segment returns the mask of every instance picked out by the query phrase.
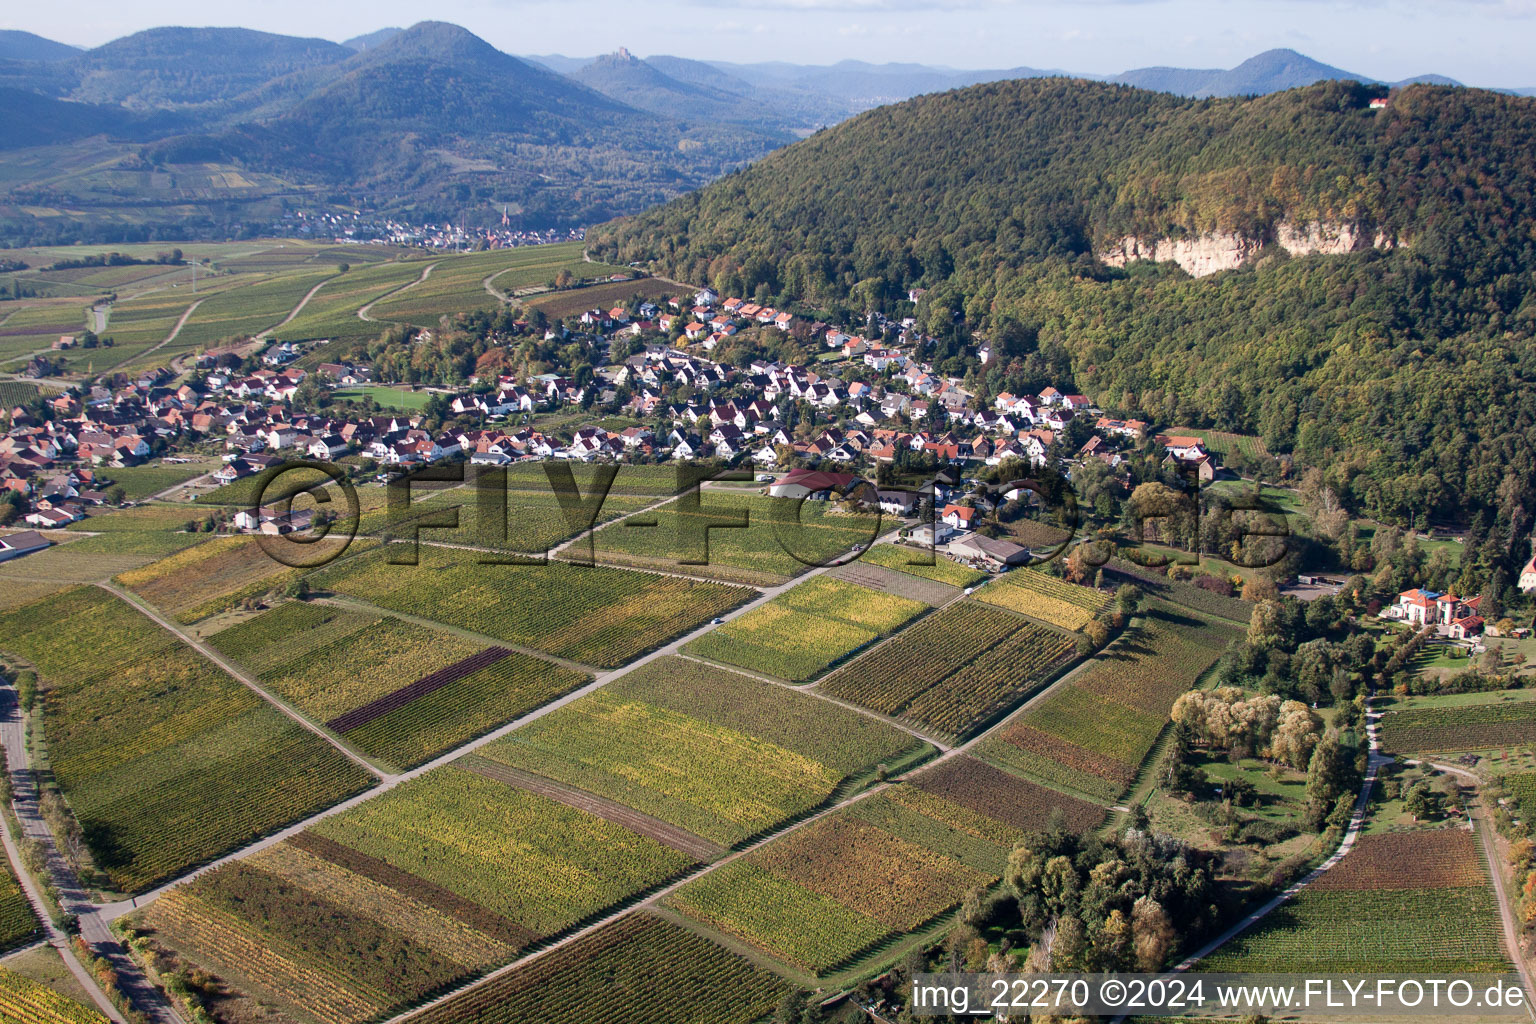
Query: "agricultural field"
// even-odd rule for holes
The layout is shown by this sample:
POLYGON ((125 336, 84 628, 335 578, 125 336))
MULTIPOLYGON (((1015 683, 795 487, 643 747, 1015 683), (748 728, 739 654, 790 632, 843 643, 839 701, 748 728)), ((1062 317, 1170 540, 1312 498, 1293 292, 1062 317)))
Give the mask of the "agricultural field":
POLYGON ((427 517, 441 518, 457 512, 457 527, 422 525, 417 536, 426 541, 470 545, 527 554, 543 554, 593 524, 601 524, 654 503, 657 498, 608 492, 594 514, 590 504, 566 512, 547 480, 517 480, 519 486, 497 487, 495 477, 487 474, 477 482, 472 479, 466 486, 431 492, 420 486, 413 488, 409 506, 398 515, 385 506, 363 516, 359 532, 390 537, 411 538, 413 527, 427 517))
POLYGON ((704 490, 699 511, 684 512, 676 502, 596 533, 594 540, 598 560, 682 572, 761 585, 777 585, 804 572, 850 554, 855 545, 870 543, 882 525, 878 516, 847 515, 831 503, 704 490), (739 528, 710 528, 705 548, 703 524, 731 518, 746 525, 739 528), (691 524, 696 532, 689 536, 681 530, 684 523, 691 524), (685 559, 705 563, 682 565, 685 559))
POLYGON ((974 811, 943 796, 904 784, 859 802, 843 811, 778 838, 744 857, 689 883, 665 900, 668 906, 797 968, 822 977, 860 959, 899 934, 916 930, 959 903, 966 890, 995 883, 1014 843, 1024 838, 1025 832, 985 812, 974 811))
POLYGON ((172 533, 201 525, 209 515, 209 511, 184 504, 168 503, 149 503, 130 508, 96 513, 68 525, 65 529, 70 532, 105 533, 124 533, 147 532, 172 533))
POLYGON ((1536 773, 1527 772, 1503 777, 1503 784, 1510 796, 1515 801, 1521 815, 1527 817, 1536 814, 1536 773))
POLYGON ((987 574, 953 561, 943 555, 920 548, 908 547, 892 544, 875 544, 860 556, 859 562, 881 566, 960 588, 971 586, 985 579, 987 574), (933 565, 911 564, 931 557, 933 565))
POLYGON ((185 323, 169 349, 179 352, 214 346, 223 341, 254 336, 280 323, 313 287, 335 275, 335 267, 319 270, 309 269, 253 281, 243 286, 219 293, 202 301, 185 323))
POLYGON ((1243 972, 1356 972, 1376 974, 1504 973, 1512 969, 1501 942, 1501 925, 1493 891, 1474 836, 1460 827, 1362 836, 1338 865, 1199 965, 1201 970, 1243 972))
POLYGON ((876 765, 909 761, 930 749, 893 727, 781 686, 676 657, 654 661, 587 696, 478 750, 480 756, 620 803, 723 846, 731 846, 821 804, 848 781, 869 777, 876 765))
POLYGON ((1238 635, 1234 627, 1218 625, 1171 606, 1154 604, 1137 627, 1093 658, 1072 680, 981 744, 982 757, 1041 782, 1102 801, 1113 801, 1130 785, 1166 724, 1174 699, 1192 687, 1216 661, 1229 638, 1238 635))
POLYGON ((42 685, 43 727, 53 774, 79 820, 96 863, 122 891, 140 891, 368 787, 371 777, 122 601, 97 588, 85 587, 67 591, 0 616, 7 649, 37 666, 42 685))
POLYGON ((70 541, 69 552, 74 558, 88 554, 108 557, 92 571, 91 579, 98 579, 143 566, 213 539, 212 535, 195 531, 206 525, 207 513, 186 505, 153 503, 126 509, 99 512, 65 527, 68 534, 96 534, 70 541))
POLYGON ((484 286, 488 277, 495 288, 509 294, 519 288, 549 284, 562 268, 579 278, 627 272, 623 269, 587 263, 581 257, 581 243, 563 243, 555 245, 522 247, 460 256, 437 262, 427 278, 375 304, 368 314, 375 319, 407 323, 426 328, 436 327, 441 317, 499 308, 500 301, 484 286))
POLYGON ((236 605, 242 600, 281 588, 303 573, 273 559, 254 537, 221 537, 170 556, 147 566, 118 573, 115 580, 155 607, 180 622, 189 624, 236 605))
POLYGON ((288 602, 213 635, 211 642, 220 652, 250 668, 267 687, 368 754, 403 767, 414 766, 585 683, 589 677, 539 659, 375 613, 356 613, 325 605, 288 602))
POLYGON ((19 951, 8 956, 4 963, 4 969, 43 986, 71 1001, 89 1008, 95 1005, 92 996, 72 973, 62 958, 58 949, 49 944, 42 944, 25 951, 19 951))
POLYGON ((745 588, 598 566, 482 564, 483 553, 421 545, 417 566, 389 565, 387 548, 336 562, 310 577, 311 586, 355 597, 386 608, 431 619, 520 646, 530 647, 586 664, 608 667, 620 665, 749 599, 753 592, 745 588))
POLYGON ((1009 572, 977 591, 976 596, 979 600, 1029 616, 1043 622, 1069 630, 1081 630, 1109 603, 1109 595, 1091 588, 1078 586, 1033 570, 1021 568, 1009 572))
POLYGON ((437 769, 251 857, 211 872, 153 904, 132 920, 180 957, 214 972, 248 994, 273 1001, 298 1020, 343 1024, 389 1015, 452 983, 511 959, 518 951, 662 882, 694 863, 682 854, 606 820, 456 767, 437 769))
MULTIPOLYGON (((255 506, 259 499, 267 505, 305 491, 323 487, 328 493, 335 490, 330 476, 319 470, 307 468, 286 470, 280 474, 268 470, 214 488, 197 496, 196 501, 201 504, 230 505, 248 508, 255 506), (280 480, 268 487, 268 481, 280 480)), ((344 514, 346 504, 333 497, 338 515, 344 514)), ((359 488, 360 502, 361 495, 369 491, 383 492, 384 488, 359 488)))
POLYGON ((585 684, 591 677, 531 656, 498 647, 444 669, 353 713, 350 721, 330 723, 361 750, 403 767, 414 767, 508 721, 518 717, 585 684))
POLYGON ((655 278, 642 278, 620 282, 609 282, 536 296, 523 300, 523 305, 530 309, 541 310, 551 320, 561 320, 578 315, 590 309, 608 309, 617 304, 625 303, 637 295, 650 300, 659 300, 692 291, 655 278))
MULTIPOLYGON (((0 363, 23 363, 34 353, 48 349, 63 334, 80 334, 87 326, 83 304, 79 300, 49 301, 30 300, 26 304, 0 303, 0 363)), ((87 353, 79 349, 67 353, 72 362, 87 353)))
POLYGON ((822 680, 818 688, 828 694, 901 719, 940 738, 954 740, 966 736, 1025 696, 1055 667, 1071 654, 1074 643, 1061 633, 967 599, 951 605, 822 680))
POLYGON ((42 936, 39 922, 25 893, 16 878, 7 859, 0 856, 0 951, 27 944, 42 936))
POLYGON ((1182 605, 1202 614, 1214 616, 1245 625, 1251 617, 1253 605, 1235 597, 1225 597, 1189 582, 1169 579, 1166 575, 1115 557, 1105 566, 1108 577, 1112 582, 1133 582, 1150 594, 1176 604, 1182 605))
POLYGON ((218 650, 252 669, 264 685, 315 721, 324 722, 396 691, 415 680, 484 650, 485 644, 378 613, 361 614, 303 602, 287 602, 214 635, 209 642, 218 650))
MULTIPOLYGON (((114 347, 93 352, 75 350, 70 363, 77 364, 93 356, 98 371, 114 365, 128 365, 140 361, 165 363, 171 357, 161 345, 166 342, 187 310, 198 300, 207 302, 223 291, 239 288, 241 282, 232 277, 218 283, 200 281, 195 294, 187 287, 154 292, 141 297, 117 302, 112 306, 104 336, 114 339, 114 347), (155 357, 144 361, 146 354, 155 357)), ((191 351, 182 345, 182 339, 179 334, 172 342, 177 352, 191 351)))
POLYGON ((925 603, 871 589, 857 584, 822 576, 792 588, 771 601, 711 631, 686 646, 684 653, 766 673, 798 683, 812 678, 828 667, 900 627, 928 609, 925 603))
POLYGON ((386 325, 363 320, 357 316, 357 310, 418 279, 425 264, 421 259, 397 263, 393 262, 367 267, 354 267, 346 273, 330 278, 292 321, 274 330, 274 337, 281 341, 305 341, 319 339, 344 340, 377 337, 386 325))
POLYGON ((1170 427, 1160 432, 1171 436, 1192 437, 1199 438, 1206 449, 1218 455, 1226 457, 1237 451, 1251 460, 1263 459, 1271 457, 1263 439, 1257 436, 1199 428, 1170 427))
POLYGON ((87 1007, 54 991, 42 984, 0 966, 0 1019, 25 1024, 107 1024, 108 1019, 93 1007, 87 1007))
POLYGON ((413 1018, 414 1024, 544 1024, 555 1020, 565 1024, 658 1024, 665 1021, 688 1021, 692 1024, 748 1024, 769 1014, 787 989, 777 975, 757 967, 748 960, 654 914, 637 911, 525 966, 454 998, 413 1018))
POLYGON ((219 468, 220 462, 210 459, 184 463, 164 463, 131 467, 113 468, 103 471, 100 475, 111 482, 108 486, 121 486, 128 500, 136 502, 219 468))
POLYGON ((29 402, 38 396, 39 392, 37 385, 18 381, 0 381, 0 406, 9 409, 17 405, 29 402))
POLYGON ((1380 720, 1380 738, 1384 749, 1399 753, 1441 753, 1529 746, 1536 742, 1536 703, 1529 700, 1499 700, 1500 694, 1486 694, 1490 702, 1419 708, 1388 712, 1380 720))
POLYGON ((1105 817, 1104 809, 1098 805, 1068 796, 996 768, 976 758, 967 756, 952 759, 918 773, 911 781, 913 786, 926 793, 995 819, 1024 832, 1043 831, 1059 819, 1061 825, 1073 832, 1085 833, 1099 826, 1105 817))

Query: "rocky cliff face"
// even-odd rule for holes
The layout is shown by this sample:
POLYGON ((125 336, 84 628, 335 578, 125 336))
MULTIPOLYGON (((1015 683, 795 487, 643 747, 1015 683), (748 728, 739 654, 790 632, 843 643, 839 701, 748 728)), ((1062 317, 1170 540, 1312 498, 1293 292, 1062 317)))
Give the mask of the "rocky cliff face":
POLYGON ((1172 261, 1194 277, 1201 277, 1239 267, 1269 244, 1277 244, 1295 257, 1317 253, 1337 255, 1371 248, 1388 249, 1395 247, 1398 241, 1383 232, 1372 233, 1359 225, 1313 221, 1307 222, 1282 221, 1276 225, 1272 237, 1254 237, 1232 232, 1211 232, 1184 238, 1143 238, 1127 236, 1100 252, 1099 258, 1111 266, 1123 266, 1135 260, 1172 261))

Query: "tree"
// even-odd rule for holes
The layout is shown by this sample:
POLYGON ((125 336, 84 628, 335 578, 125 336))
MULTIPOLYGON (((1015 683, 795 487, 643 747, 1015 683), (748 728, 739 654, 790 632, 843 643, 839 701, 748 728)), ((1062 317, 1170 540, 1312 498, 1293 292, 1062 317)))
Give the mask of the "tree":
POLYGON ((1165 964, 1177 938, 1177 932, 1161 904, 1150 896, 1144 895, 1137 898, 1133 905, 1131 918, 1132 942, 1137 969, 1146 972, 1159 971, 1165 964))

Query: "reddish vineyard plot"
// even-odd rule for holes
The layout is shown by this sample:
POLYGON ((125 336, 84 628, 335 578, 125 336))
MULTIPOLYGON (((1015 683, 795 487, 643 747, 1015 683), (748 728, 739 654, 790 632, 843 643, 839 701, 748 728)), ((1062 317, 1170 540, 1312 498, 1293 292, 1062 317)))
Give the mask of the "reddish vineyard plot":
POLYGON ((1456 827, 1361 837, 1345 857, 1310 885, 1202 963, 1201 970, 1247 972, 1329 971, 1390 974, 1505 973, 1511 968, 1501 938, 1500 913, 1473 834, 1456 827))
POLYGON ((648 913, 634 913, 514 971, 421 1013, 412 1024, 657 1024, 688 1021, 692 1024, 749 1024, 769 1014, 788 987, 781 979, 701 937, 648 913))
POLYGON ((966 890, 997 881, 1013 847, 1027 836, 1020 829, 904 783, 784 836, 682 887, 667 900, 668 904, 700 922, 739 939, 788 964, 822 975, 857 961, 896 934, 919 928, 959 903, 966 890))
POLYGON ((1066 827, 1076 832, 1086 832, 1098 826, 1105 817, 1105 810, 1098 805, 1071 797, 1012 775, 971 757, 956 758, 921 773, 913 779, 913 784, 927 792, 1026 831, 1042 829, 1049 825, 1053 816, 1059 812, 1066 827))
POLYGON ((846 817, 834 817, 803 828, 768 846, 752 859, 757 865, 896 931, 912 930, 954 904, 967 888, 989 882, 988 876, 948 857, 886 833, 877 827, 846 817))
POLYGON ((1383 890, 1424 888, 1437 889, 1486 885, 1486 879, 1476 841, 1471 833, 1460 828, 1444 828, 1360 837, 1347 856, 1313 883, 1311 888, 1318 891, 1383 890))

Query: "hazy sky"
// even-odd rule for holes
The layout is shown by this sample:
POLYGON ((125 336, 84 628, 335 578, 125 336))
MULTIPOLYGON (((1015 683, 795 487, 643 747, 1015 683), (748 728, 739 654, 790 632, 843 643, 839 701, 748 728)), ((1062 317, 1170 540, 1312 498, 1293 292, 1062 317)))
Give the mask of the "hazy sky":
POLYGON ((656 53, 744 62, 780 60, 825 64, 848 58, 994 68, 1023 65, 1110 74, 1137 66, 1229 67, 1262 50, 1286 46, 1347 70, 1391 81, 1433 71, 1475 85, 1536 87, 1536 0, 1019 0, 437 0, 430 4, 401 0, 319 3, 302 0, 255 0, 237 5, 186 4, 158 0, 12 3, 0 10, 0 27, 23 29, 77 45, 95 45, 143 28, 169 24, 232 25, 339 40, 389 25, 407 25, 427 18, 460 24, 508 52, 590 55, 626 46, 642 56, 656 53))

